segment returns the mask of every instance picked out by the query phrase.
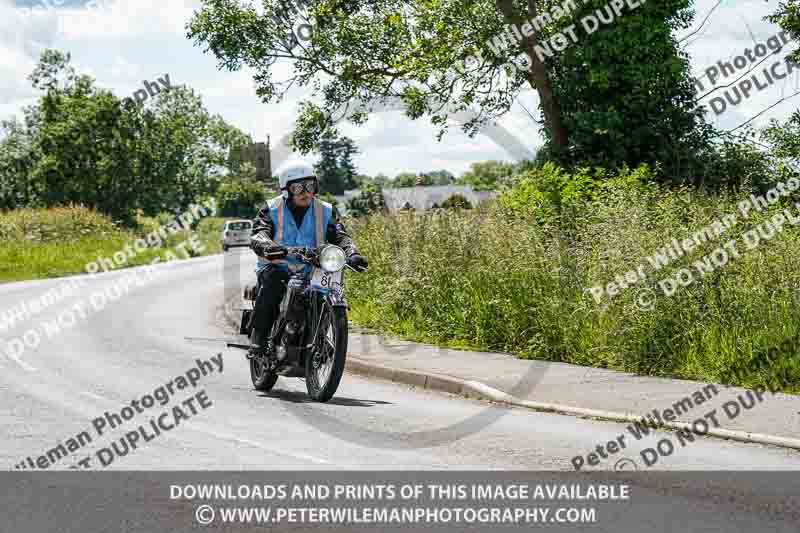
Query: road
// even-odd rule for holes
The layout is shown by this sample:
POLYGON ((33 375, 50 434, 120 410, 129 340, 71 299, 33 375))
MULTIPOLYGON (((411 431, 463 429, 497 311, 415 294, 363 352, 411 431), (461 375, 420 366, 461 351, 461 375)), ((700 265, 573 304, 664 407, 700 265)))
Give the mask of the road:
MULTIPOLYGON (((626 425, 499 406, 346 374, 335 398, 325 405, 307 401, 303 380, 282 377, 271 393, 253 392, 243 352, 225 348, 220 339, 231 337, 219 310, 224 299, 250 278, 254 259, 247 249, 172 264, 155 269, 147 282, 68 327, 15 358, 0 358, 0 424, 3 428, 0 460, 10 470, 28 457, 35 458, 92 426, 92 421, 139 398, 195 366, 195 359, 208 359, 222 352, 224 371, 205 376, 193 390, 177 391, 176 400, 203 390, 212 405, 124 456, 118 456, 107 468, 131 470, 370 469, 465 469, 572 470, 571 459, 624 432, 626 425), (442 436, 454 423, 495 409, 507 411, 497 421, 475 433, 426 446, 426 435, 442 436)), ((800 454, 789 450, 703 438, 661 460, 652 469, 683 470, 800 470, 800 454)), ((88 278, 80 292, 1 333, 5 342, 58 317, 59 313, 81 301, 87 307, 90 294, 111 286, 135 271, 119 271, 88 278)), ((35 299, 59 280, 0 285, 0 311, 24 299, 35 299)), ((68 468, 147 419, 139 416, 104 439, 93 434, 93 441, 54 463, 53 469, 68 468)), ((625 457, 641 463, 637 450, 630 449, 600 463, 596 468, 608 470, 625 457)))

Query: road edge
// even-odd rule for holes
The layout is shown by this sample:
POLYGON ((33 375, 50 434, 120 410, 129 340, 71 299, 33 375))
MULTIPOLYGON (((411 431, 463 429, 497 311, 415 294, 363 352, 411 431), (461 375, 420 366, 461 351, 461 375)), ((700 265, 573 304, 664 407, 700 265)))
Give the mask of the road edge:
MULTIPOLYGON (((520 399, 483 383, 442 374, 401 369, 378 364, 358 358, 355 354, 347 353, 346 371, 363 376, 377 378, 434 391, 459 395, 469 398, 486 400, 538 411, 617 422, 641 422, 643 417, 629 414, 520 399)), ((704 435, 746 443, 768 445, 784 448, 800 450, 800 439, 744 431, 710 428, 704 435)), ((227 323, 238 330, 240 319, 234 300, 225 303, 223 313, 227 323)), ((685 422, 664 422, 657 429, 692 430, 692 424, 685 422)))

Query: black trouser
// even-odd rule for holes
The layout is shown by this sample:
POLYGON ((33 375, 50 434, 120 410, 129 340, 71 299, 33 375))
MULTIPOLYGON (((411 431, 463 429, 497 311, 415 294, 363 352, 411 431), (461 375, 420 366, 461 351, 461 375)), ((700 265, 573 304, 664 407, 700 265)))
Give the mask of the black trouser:
POLYGON ((258 277, 257 294, 254 306, 254 312, 251 321, 251 326, 260 330, 263 334, 265 339, 269 335, 274 321, 279 311, 279 305, 285 293, 287 284, 289 279, 289 272, 276 269, 274 266, 270 265, 259 273, 258 277))

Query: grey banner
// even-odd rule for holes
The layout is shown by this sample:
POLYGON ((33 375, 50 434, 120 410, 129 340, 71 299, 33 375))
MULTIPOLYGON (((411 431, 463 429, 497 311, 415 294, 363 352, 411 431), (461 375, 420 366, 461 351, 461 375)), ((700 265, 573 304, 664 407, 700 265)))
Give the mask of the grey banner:
POLYGON ((797 531, 800 524, 800 480, 795 473, 689 472, 671 473, 644 472, 610 473, 385 471, 379 472, 271 472, 12 472, 0 474, 0 531, 20 533, 122 531, 126 532, 247 531, 494 531, 695 532, 797 531))

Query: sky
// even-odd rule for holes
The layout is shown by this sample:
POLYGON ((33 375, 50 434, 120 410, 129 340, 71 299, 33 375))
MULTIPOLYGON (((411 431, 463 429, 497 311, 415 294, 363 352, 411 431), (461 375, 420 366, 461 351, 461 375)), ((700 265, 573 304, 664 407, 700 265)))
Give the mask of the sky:
MULTIPOLYGON (((311 94, 304 89, 294 90, 280 103, 265 104, 256 96, 251 70, 232 72, 218 70, 216 58, 185 38, 185 25, 200 4, 200 0, 94 0, 87 9, 87 0, 0 0, 0 119, 20 114, 22 107, 35 103, 38 95, 27 79, 43 49, 54 48, 71 53, 74 66, 81 72, 93 76, 100 87, 107 88, 122 98, 168 74, 173 85, 189 85, 201 94, 208 109, 262 142, 269 135, 273 146, 292 131, 298 103, 311 94)), ((524 108, 537 115, 538 98, 533 90, 525 90, 491 133, 469 137, 454 123, 441 142, 436 140, 437 129, 422 120, 410 121, 399 111, 376 112, 364 126, 343 125, 339 130, 354 139, 361 152, 355 159, 359 172, 371 175, 382 173, 392 177, 401 172, 421 172, 446 169, 459 176, 473 163, 490 159, 513 161, 525 155, 517 148, 524 145, 531 154, 542 144, 541 126, 533 121, 524 108)), ((776 2, 760 0, 702 0, 695 2, 696 15, 692 27, 677 34, 683 48, 691 57, 694 76, 700 77, 720 61, 729 62, 778 33, 780 28, 762 19, 776 9, 776 2)), ((718 74, 715 87, 707 76, 701 79, 705 92, 717 87, 703 102, 717 98, 716 109, 722 108, 726 90, 733 103, 738 100, 732 88, 720 88, 736 79, 761 60, 765 61, 741 80, 756 76, 762 89, 751 89, 751 96, 734 106, 725 100, 725 109, 718 114, 709 108, 707 120, 728 131, 759 114, 752 124, 763 127, 770 119, 785 119, 800 106, 800 96, 789 98, 800 90, 800 69, 778 80, 763 72, 765 67, 782 76, 786 73, 786 63, 771 67, 796 46, 792 41, 776 55, 757 58, 726 79, 718 74)))

